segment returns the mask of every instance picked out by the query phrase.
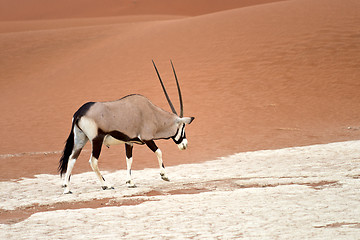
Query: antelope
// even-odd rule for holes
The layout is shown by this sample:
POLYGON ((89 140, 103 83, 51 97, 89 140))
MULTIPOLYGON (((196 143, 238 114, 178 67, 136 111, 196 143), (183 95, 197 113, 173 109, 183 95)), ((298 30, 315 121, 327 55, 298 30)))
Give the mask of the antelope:
POLYGON ((112 185, 107 182, 100 172, 98 165, 98 161, 101 151, 102 145, 108 146, 124 143, 125 147, 127 167, 127 179, 126 183, 127 187, 136 187, 131 176, 132 156, 133 144, 145 145, 155 153, 159 163, 161 180, 169 181, 162 158, 162 153, 155 143, 155 140, 164 139, 172 139, 177 145, 180 150, 186 150, 188 143, 185 133, 185 125, 190 124, 194 119, 194 117, 183 117, 183 102, 180 87, 172 61, 170 60, 173 72, 175 77, 180 105, 180 114, 178 115, 169 97, 154 61, 152 61, 164 93, 164 94, 173 113, 168 112, 155 105, 148 99, 142 95, 136 94, 128 95, 116 101, 104 102, 88 102, 81 106, 73 115, 71 131, 68 137, 60 160, 58 169, 61 177, 65 173, 63 185, 64 189, 64 194, 72 193, 69 187, 71 173, 77 159, 81 151, 87 142, 90 141, 92 146, 91 156, 89 162, 92 168, 100 182, 103 190, 110 189, 114 189, 112 185))

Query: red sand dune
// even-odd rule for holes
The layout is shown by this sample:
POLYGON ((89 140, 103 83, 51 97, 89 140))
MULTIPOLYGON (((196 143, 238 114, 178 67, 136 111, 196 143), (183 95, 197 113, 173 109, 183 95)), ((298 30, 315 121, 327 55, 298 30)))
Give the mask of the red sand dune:
MULTIPOLYGON (((49 152, 62 150, 63 144, 69 133, 72 115, 84 102, 114 100, 130 93, 141 93, 165 109, 169 110, 150 60, 155 60, 174 102, 178 106, 175 83, 172 75, 169 59, 173 60, 182 87, 185 115, 195 116, 196 120, 186 129, 190 147, 186 152, 179 152, 173 142, 159 141, 158 145, 163 150, 165 165, 170 165, 208 160, 235 152, 359 139, 360 135, 360 82, 360 2, 335 0, 298 0, 274 2, 266 1, 170 1, 161 0, 137 1, 76 1, 76 5, 69 5, 70 1, 53 1, 51 6, 40 0, 18 1, 0 0, 0 66, 1 108, 0 128, 1 180, 42 173, 55 174, 60 153, 38 154, 34 152, 49 152), (4 155, 26 153, 11 157, 4 155), (14 7, 21 2, 22 9, 14 7)), ((103 150, 100 160, 100 168, 105 171, 125 168, 124 146, 119 145, 103 150)), ((136 169, 157 166, 156 157, 144 146, 135 146, 134 165, 136 169)), ((91 153, 83 151, 73 172, 90 171, 87 161, 91 153)))
POLYGON ((170 1, 166 0, 79 0, 75 1, 71 0, 52 1, 44 0, 0 0, 0 21, 15 20, 15 21, 24 20, 55 19, 74 18, 104 17, 130 15, 179 15, 194 16, 214 12, 236 8, 273 2, 283 0, 221 0, 174 0, 170 1))

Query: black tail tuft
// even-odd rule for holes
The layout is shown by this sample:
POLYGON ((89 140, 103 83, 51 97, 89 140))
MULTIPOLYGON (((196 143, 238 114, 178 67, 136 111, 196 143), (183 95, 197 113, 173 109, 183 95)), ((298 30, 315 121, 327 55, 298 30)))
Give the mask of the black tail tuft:
POLYGON ((70 156, 72 152, 74 145, 74 139, 73 126, 65 145, 65 149, 64 147, 62 158, 61 156, 59 163, 58 170, 60 172, 60 176, 61 176, 65 173, 66 173, 68 162, 70 156))
POLYGON ((65 173, 66 173, 69 159, 70 156, 74 147, 74 128, 80 118, 85 115, 88 110, 89 110, 91 106, 95 104, 95 102, 88 102, 82 106, 77 110, 73 116, 73 120, 72 124, 71 131, 67 140, 65 146, 62 157, 61 157, 59 162, 58 171, 59 171, 61 176, 65 173))

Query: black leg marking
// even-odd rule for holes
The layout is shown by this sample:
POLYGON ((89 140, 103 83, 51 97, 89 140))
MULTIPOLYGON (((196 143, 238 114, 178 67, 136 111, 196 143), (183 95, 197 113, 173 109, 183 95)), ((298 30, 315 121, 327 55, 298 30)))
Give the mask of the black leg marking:
POLYGON ((102 189, 105 190, 109 190, 116 189, 114 187, 102 186, 102 189))
POLYGON ((129 144, 125 144, 126 156, 128 159, 132 157, 133 145, 129 144))
MULTIPOLYGON (((130 185, 128 185, 128 188, 134 188, 138 187, 134 184, 130 185)), ((125 184, 131 184, 131 181, 129 180, 125 182, 127 183, 125 184)))
POLYGON ((165 181, 170 181, 168 177, 163 173, 160 173, 161 178, 165 181))
POLYGON ((158 148, 153 140, 149 140, 151 141, 145 141, 145 143, 154 153, 158 148))
POLYGON ((82 148, 79 149, 74 151, 73 155, 72 156, 73 159, 77 159, 80 154, 82 150, 82 148))
POLYGON ((103 135, 99 135, 93 139, 92 142, 92 154, 94 158, 99 159, 99 158, 101 151, 103 141, 104 137, 103 135))
POLYGON ((135 188, 136 186, 136 185, 132 183, 131 177, 131 173, 132 155, 133 145, 132 143, 129 143, 125 144, 126 153, 127 163, 127 176, 128 180, 126 181, 127 187, 131 188, 135 188))

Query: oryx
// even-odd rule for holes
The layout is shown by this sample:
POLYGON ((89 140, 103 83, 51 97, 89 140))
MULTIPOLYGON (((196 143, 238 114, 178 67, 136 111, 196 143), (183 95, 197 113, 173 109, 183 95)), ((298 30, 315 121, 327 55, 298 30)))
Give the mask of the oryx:
POLYGON ((82 149, 89 140, 92 146, 92 153, 89 161, 91 166, 101 183, 102 189, 112 189, 113 187, 104 179, 99 170, 98 165, 98 160, 101 150, 103 144, 108 146, 121 143, 125 143, 127 167, 127 179, 126 183, 128 187, 135 187, 131 177, 132 154, 133 144, 147 145, 156 155, 159 163, 161 178, 166 181, 170 181, 166 175, 165 168, 162 159, 162 153, 153 140, 172 138, 174 142, 178 145, 179 149, 183 150, 187 148, 187 140, 185 134, 185 125, 191 123, 195 117, 183 117, 183 103, 180 88, 173 64, 171 63, 177 86, 180 105, 180 114, 178 115, 167 93, 154 61, 152 61, 166 98, 173 113, 168 112, 153 104, 144 96, 137 94, 128 95, 118 100, 109 102, 89 102, 80 107, 73 116, 71 132, 66 142, 62 157, 59 162, 59 170, 61 177, 65 172, 64 185, 64 193, 71 193, 69 186, 71 172, 78 157, 82 149))

